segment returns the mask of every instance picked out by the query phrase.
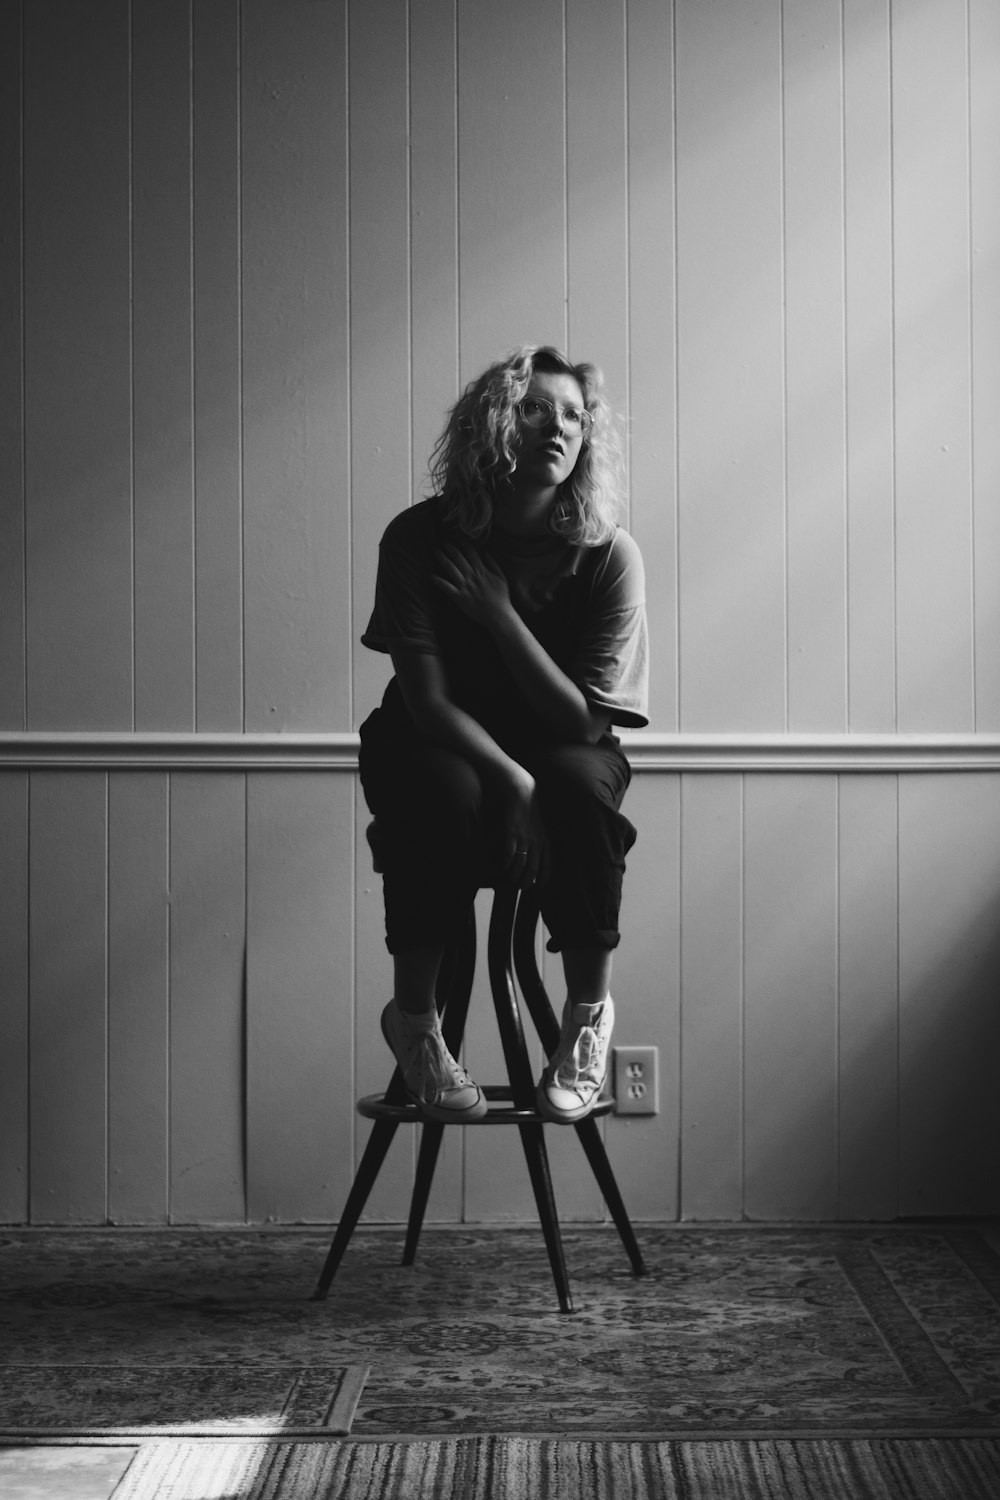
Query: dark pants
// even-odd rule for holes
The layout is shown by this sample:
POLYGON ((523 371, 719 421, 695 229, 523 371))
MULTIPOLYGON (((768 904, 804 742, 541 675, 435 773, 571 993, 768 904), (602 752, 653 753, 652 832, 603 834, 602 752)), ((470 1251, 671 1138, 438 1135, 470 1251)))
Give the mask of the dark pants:
MULTIPOLYGON (((393 954, 454 941, 463 933, 469 907, 486 869, 497 867, 503 833, 498 803, 474 766, 459 753, 381 729, 376 714, 363 726, 360 765, 363 790, 383 841, 383 872, 387 946, 393 954)), ((542 916, 551 936, 548 949, 615 948, 619 943, 618 917, 626 855, 637 833, 619 810, 632 773, 618 744, 609 734, 597 744, 521 747, 513 755, 535 777, 539 807, 550 843, 549 875, 539 890, 542 916)))

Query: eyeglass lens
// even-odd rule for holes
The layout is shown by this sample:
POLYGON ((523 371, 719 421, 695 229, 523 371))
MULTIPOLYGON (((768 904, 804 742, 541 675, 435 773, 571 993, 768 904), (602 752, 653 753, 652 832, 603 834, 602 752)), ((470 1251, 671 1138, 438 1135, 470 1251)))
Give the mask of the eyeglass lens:
POLYGON ((529 426, 540 427, 547 425, 558 409, 563 424, 567 429, 586 433, 590 428, 592 419, 590 412, 573 407, 557 408, 552 402, 540 397, 528 397, 520 403, 519 410, 522 418, 529 426))

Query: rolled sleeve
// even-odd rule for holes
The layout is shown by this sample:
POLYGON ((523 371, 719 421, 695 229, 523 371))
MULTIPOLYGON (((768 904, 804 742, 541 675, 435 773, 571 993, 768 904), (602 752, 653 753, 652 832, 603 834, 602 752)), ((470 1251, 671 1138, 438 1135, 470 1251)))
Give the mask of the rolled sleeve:
POLYGON ((433 621, 429 579, 432 548, 418 507, 396 517, 387 528, 380 543, 373 610, 361 639, 362 645, 386 654, 399 647, 440 655, 440 647, 433 621))
POLYGON ((643 561, 637 543, 626 533, 619 529, 595 580, 592 605, 585 634, 569 673, 592 705, 610 712, 613 724, 638 728, 648 725, 648 688, 649 656, 643 561))

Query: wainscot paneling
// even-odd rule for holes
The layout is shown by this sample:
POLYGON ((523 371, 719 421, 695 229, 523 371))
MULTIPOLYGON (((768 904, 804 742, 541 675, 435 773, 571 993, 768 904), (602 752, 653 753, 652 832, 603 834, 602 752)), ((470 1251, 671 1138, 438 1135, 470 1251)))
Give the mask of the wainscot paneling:
MULTIPOLYGON (((608 1118, 605 1136, 628 1202, 637 1219, 891 1219, 901 1214, 995 1214, 1000 1130, 992 1059, 998 1054, 1000 743, 967 740, 967 768, 956 772, 957 743, 929 770, 932 744, 909 742, 910 767, 885 769, 886 745, 832 769, 771 742, 772 768, 761 769, 759 744, 728 739, 727 755, 630 735, 634 777, 625 807, 641 832, 630 860, 615 983, 618 1041, 659 1047, 660 1109, 654 1118, 608 1118)), ((79 767, 71 742, 32 771, 17 763, 16 736, 0 740, 3 877, 21 897, 3 908, 4 1145, 0 1208, 6 1222, 326 1222, 335 1219, 369 1128, 354 1117, 354 1097, 384 1087, 391 1065, 377 1022, 392 976, 383 940, 380 882, 370 869, 364 808, 348 743, 294 764, 277 738, 256 737, 253 761, 238 737, 207 766, 200 735, 153 767, 147 760, 129 769, 113 756, 79 767)), ((520 1156, 502 1131, 449 1132, 430 1212, 435 1221, 530 1221, 535 1213, 520 1156)), ((568 1220, 604 1216, 572 1132, 554 1132, 551 1144, 558 1202, 568 1220)), ((367 1210, 370 1220, 402 1218, 414 1167, 412 1133, 402 1131, 367 1210)), ((503 1075, 482 959, 465 1052, 480 1079, 503 1075)), ((554 999, 560 996, 558 961, 542 955, 554 999)), ((479 898, 483 940, 489 898, 479 898)))

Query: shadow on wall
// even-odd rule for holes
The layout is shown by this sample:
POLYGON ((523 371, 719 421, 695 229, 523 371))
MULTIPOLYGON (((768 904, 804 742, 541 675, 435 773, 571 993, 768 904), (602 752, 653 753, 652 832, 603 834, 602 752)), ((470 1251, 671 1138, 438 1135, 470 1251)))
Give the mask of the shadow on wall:
POLYGON ((949 924, 948 935, 928 958, 919 933, 910 949, 902 948, 899 1048, 900 1195, 899 1212, 903 1217, 924 1215, 995 1216, 1000 1172, 1000 893, 971 918, 949 924))

